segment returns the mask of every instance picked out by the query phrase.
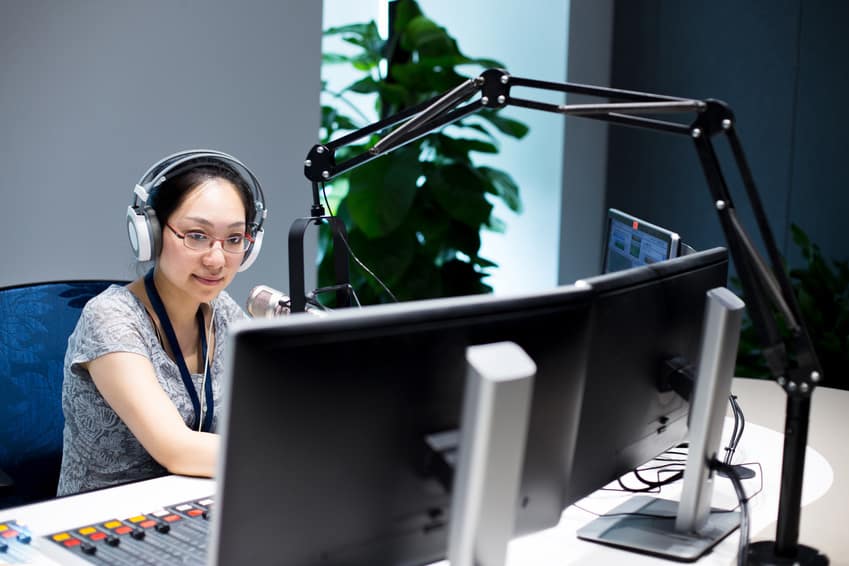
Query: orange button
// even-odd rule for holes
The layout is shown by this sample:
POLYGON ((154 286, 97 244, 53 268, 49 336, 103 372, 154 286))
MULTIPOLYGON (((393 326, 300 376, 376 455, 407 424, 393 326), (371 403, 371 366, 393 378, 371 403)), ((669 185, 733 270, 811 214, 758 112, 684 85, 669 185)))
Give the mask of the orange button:
POLYGON ((204 510, 198 509, 191 509, 186 513, 190 516, 194 517, 202 514, 204 510))
POLYGON ((163 517, 163 520, 169 523, 177 521, 181 519, 180 515, 172 514, 167 516, 163 517))
POLYGON ((81 541, 77 539, 71 538, 73 539, 65 540, 63 544, 67 547, 73 547, 81 544, 81 541))
POLYGON ((92 534, 91 533, 90 539, 96 541, 104 539, 107 535, 103 532, 96 532, 92 534))
POLYGON ((140 526, 144 528, 148 528, 152 527, 158 523, 154 520, 147 520, 141 523, 140 522, 140 526))
POLYGON ((116 529, 115 530, 116 533, 120 535, 126 534, 132 530, 132 527, 130 527, 125 525, 116 529))

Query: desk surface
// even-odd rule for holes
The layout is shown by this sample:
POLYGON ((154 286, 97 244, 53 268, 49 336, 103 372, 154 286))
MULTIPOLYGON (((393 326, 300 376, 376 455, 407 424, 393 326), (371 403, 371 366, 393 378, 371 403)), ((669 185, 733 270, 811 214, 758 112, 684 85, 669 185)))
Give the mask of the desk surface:
MULTIPOLYGON (((849 564, 849 540, 846 536, 846 526, 849 522, 849 453, 841 436, 849 429, 849 392, 822 388, 814 392, 811 415, 799 542, 823 551, 834 564, 849 564)), ((13 519, 28 524, 34 535, 40 536, 116 517, 128 517, 160 507, 215 494, 214 480, 169 476, 163 478, 1 511, 0 522, 13 519)), ((737 462, 756 460, 764 466, 764 491, 751 501, 753 540, 769 540, 774 538, 780 468, 785 399, 784 391, 771 381, 734 379, 733 388, 746 416, 747 428, 738 450, 737 462)), ((574 531, 595 518, 585 510, 603 513, 619 504, 627 495, 599 491, 566 510, 558 527, 512 540, 508 552, 508 566, 586 564, 658 564, 667 561, 628 553, 577 539, 574 531)), ((698 564, 731 564, 735 561, 738 537, 735 531, 698 564)), ((736 500, 729 482, 724 480, 716 485, 714 507, 734 507, 736 500)), ((663 491, 659 496, 675 500, 681 491, 679 484, 663 491)), ((756 488, 755 480, 747 480, 746 491, 751 494, 756 488)), ((726 425, 723 446, 730 431, 726 425)), ((48 559, 40 564, 56 564, 48 559)))

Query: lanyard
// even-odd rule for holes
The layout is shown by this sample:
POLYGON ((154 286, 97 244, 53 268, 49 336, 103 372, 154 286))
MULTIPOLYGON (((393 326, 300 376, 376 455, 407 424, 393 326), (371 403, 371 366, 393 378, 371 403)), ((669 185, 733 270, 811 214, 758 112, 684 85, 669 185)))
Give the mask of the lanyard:
MULTIPOLYGON (((148 297, 159 319, 171 348, 183 382, 194 408, 195 417, 191 429, 197 431, 201 413, 201 408, 196 389, 192 381, 191 376, 183 356, 172 325, 153 281, 153 268, 145 275, 144 282, 148 297)), ((202 311, 199 309, 197 313, 197 319, 200 330, 201 344, 205 370, 205 386, 204 393, 206 404, 206 414, 204 415, 202 431, 211 431, 214 407, 212 388, 212 380, 208 378, 207 347, 204 319, 202 311)))

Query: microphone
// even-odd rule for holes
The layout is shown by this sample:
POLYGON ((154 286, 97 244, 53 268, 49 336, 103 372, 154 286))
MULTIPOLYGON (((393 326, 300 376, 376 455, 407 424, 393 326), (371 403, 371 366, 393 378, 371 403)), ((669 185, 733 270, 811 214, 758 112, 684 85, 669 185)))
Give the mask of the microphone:
POLYGON ((255 318, 273 318, 278 316, 289 315, 291 311, 291 299, 286 294, 264 285, 258 285, 251 290, 246 301, 246 307, 249 314, 255 318))
MULTIPOLYGON (((257 285, 249 293, 246 303, 246 307, 249 314, 255 318, 274 318, 280 316, 285 316, 291 314, 291 298, 284 293, 264 285, 257 285)), ((327 313, 313 305, 308 304, 305 308, 305 312, 311 315, 319 317, 327 316, 327 313)))

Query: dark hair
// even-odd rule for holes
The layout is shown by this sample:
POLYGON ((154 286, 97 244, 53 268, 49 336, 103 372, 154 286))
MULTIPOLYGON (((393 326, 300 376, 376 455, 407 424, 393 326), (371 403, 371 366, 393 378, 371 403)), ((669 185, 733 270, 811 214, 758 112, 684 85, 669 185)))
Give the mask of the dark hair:
POLYGON ((161 227, 163 229, 173 213, 181 204, 188 193, 206 181, 213 179, 223 179, 232 183, 237 189, 245 209, 247 229, 255 222, 256 211, 253 194, 243 178, 233 170, 225 166, 212 163, 204 163, 192 168, 187 171, 166 179, 157 189, 151 204, 161 227))

